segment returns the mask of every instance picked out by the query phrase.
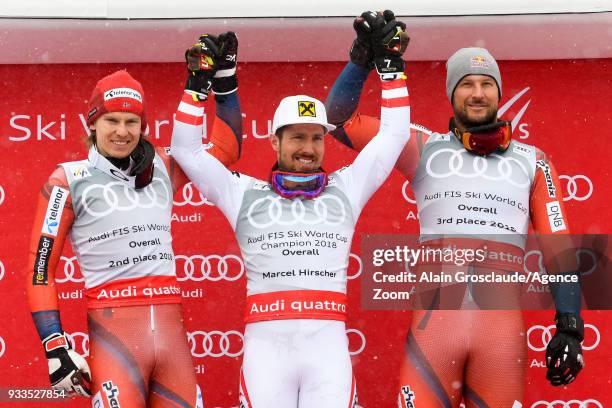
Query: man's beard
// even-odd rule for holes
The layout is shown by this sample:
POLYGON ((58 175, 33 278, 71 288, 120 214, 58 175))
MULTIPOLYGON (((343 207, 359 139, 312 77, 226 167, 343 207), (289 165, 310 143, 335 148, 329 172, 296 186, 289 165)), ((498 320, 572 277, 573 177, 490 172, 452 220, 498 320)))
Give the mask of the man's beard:
POLYGON ((498 110, 496 106, 491 106, 488 110, 485 116, 481 119, 473 120, 469 118, 467 113, 464 107, 464 110, 460 110, 454 107, 453 107, 455 119, 466 128, 470 128, 483 125, 491 124, 497 122, 497 114, 498 110))

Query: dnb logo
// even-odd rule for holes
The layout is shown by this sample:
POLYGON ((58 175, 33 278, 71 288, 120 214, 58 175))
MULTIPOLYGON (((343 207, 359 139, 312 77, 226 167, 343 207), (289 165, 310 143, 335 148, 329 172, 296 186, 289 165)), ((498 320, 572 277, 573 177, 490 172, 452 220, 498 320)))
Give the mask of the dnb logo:
POLYGON ((574 399, 574 400, 565 401, 559 400, 549 401, 545 401, 541 400, 534 403, 530 408, 603 408, 603 404, 600 402, 594 399, 578 400, 574 399))
POLYGON ((409 384, 401 386, 398 404, 399 407, 404 408, 415 408, 414 400, 416 399, 414 392, 411 392, 409 384))

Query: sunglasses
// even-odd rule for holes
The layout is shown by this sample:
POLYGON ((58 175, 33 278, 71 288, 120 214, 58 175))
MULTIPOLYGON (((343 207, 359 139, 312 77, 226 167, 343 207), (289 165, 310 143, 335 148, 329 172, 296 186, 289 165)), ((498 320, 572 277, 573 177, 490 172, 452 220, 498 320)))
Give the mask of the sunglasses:
POLYGON ((322 193, 327 183, 327 175, 325 172, 307 173, 294 173, 275 170, 271 176, 272 186, 275 191, 284 198, 291 199, 300 196, 306 199, 313 199, 322 193))

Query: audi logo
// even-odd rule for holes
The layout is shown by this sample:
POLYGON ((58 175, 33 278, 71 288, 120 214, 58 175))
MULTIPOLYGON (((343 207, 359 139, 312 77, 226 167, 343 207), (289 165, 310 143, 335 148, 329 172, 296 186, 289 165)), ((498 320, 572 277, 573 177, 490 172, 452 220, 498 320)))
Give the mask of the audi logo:
POLYGON ((183 187, 181 191, 181 196, 180 200, 174 200, 174 205, 178 206, 182 206, 189 205, 196 206, 207 205, 212 206, 213 204, 209 201, 198 191, 194 187, 192 182, 187 182, 183 187))
POLYGON ((528 171, 523 164, 517 159, 513 157, 504 157, 498 154, 491 154, 486 158, 472 154, 465 149, 456 150, 449 148, 442 148, 430 155, 426 163, 426 170, 429 175, 435 178, 443 179, 453 175, 463 178, 469 179, 480 178, 492 181, 505 181, 517 187, 522 188, 528 187, 531 182, 528 171), (438 156, 446 153, 451 155, 447 158, 435 160, 438 156), (511 162, 515 163, 514 168, 511 162))
POLYGON ((406 201, 411 204, 415 205, 417 204, 416 200, 410 197, 408 193, 409 186, 410 182, 407 180, 403 183, 402 188, 402 195, 405 200, 406 201))
POLYGON ((363 263, 360 257, 354 253, 350 253, 349 258, 349 267, 350 265, 350 259, 354 259, 357 262, 358 266, 357 272, 354 274, 350 274, 348 270, 347 271, 347 279, 350 280, 358 278, 362 273, 363 269, 363 263))
POLYGON ((0 263, 0 281, 2 280, 5 274, 5 269, 4 265, 1 260, 0 263))
POLYGON ((568 201, 573 200, 580 201, 584 201, 591 197, 593 190, 593 184, 589 177, 581 174, 572 176, 566 175, 560 175, 559 178, 561 180, 567 180, 566 188, 564 190, 568 195, 563 197, 563 201, 568 201), (578 179, 584 181, 584 183, 577 183, 578 179), (578 184, 581 184, 580 189, 578 184))
POLYGON ((71 344, 73 350, 74 350, 82 356, 87 358, 89 355, 89 338, 88 334, 81 332, 66 333, 66 335, 71 344))
POLYGON ((574 400, 567 401, 558 400, 550 401, 538 401, 533 404, 530 408, 603 408, 603 405, 598 401, 594 399, 580 400, 574 400))
POLYGON ((349 355, 354 356, 360 354, 365 349, 366 345, 366 338, 364 334, 360 330, 356 329, 347 329, 346 334, 349 340, 349 355), (357 338, 358 340, 351 341, 351 338, 357 338), (358 344, 358 347, 353 347, 358 344), (352 336, 349 334, 353 334, 352 336))
POLYGON ((225 332, 214 330, 209 332, 201 331, 187 332, 187 336, 191 349, 191 353, 193 357, 206 357, 206 356, 218 358, 223 356, 232 357, 238 357, 244 352, 244 339, 243 334, 236 330, 232 330, 225 332))
POLYGON ((150 184, 137 192, 130 188, 127 184, 120 182, 113 182, 106 184, 93 184, 84 189, 81 199, 81 202, 84 208, 91 216, 98 217, 103 217, 115 211, 128 211, 138 208, 165 208, 169 207, 171 194, 162 179, 155 177, 150 184), (96 207, 100 207, 99 200, 91 200, 87 198, 92 194, 95 194, 105 202, 102 208, 94 208, 90 207, 92 202, 96 203, 96 207), (161 186, 161 191, 156 190, 154 186, 161 186))
MULTIPOLYGON (((217 330, 207 331, 198 331, 187 332, 187 337, 191 350, 192 357, 211 357, 215 358, 224 357, 238 357, 244 353, 244 337, 241 332, 234 330, 230 330, 225 332, 217 330)), ((349 340, 349 352, 351 356, 360 354, 366 348, 366 339, 364 334, 358 329, 347 329, 346 334, 349 340), (358 339, 351 341, 351 338, 358 339)))
POLYGON ((6 347, 4 339, 1 336, 0 338, 0 356, 1 358, 4 354, 6 350, 6 347))
POLYGON ((2 186, 0 186, 0 205, 4 202, 5 198, 5 192, 2 186))
POLYGON ((291 200, 291 204, 285 206, 281 203, 282 197, 277 195, 269 195, 258 199, 252 202, 247 212, 247 218, 252 226, 259 229, 267 228, 273 225, 294 225, 298 223, 309 225, 314 225, 323 223, 334 226, 341 225, 346 218, 346 210, 343 202, 338 197, 328 194, 307 201, 306 206, 302 200, 291 200), (260 208, 266 205, 267 201, 267 211, 260 208), (286 215, 284 211, 288 212, 286 215))
MULTIPOLYGON (((578 248, 575 254, 581 276, 585 276, 594 272, 597 266, 598 258, 592 250, 585 248, 578 248), (585 259, 589 259, 588 263, 585 259)), ((546 270, 543 264, 543 253, 539 250, 531 250, 526 252, 524 259, 524 263, 523 268, 526 273, 545 273, 546 270), (532 269, 533 266, 537 269, 532 269)))
POLYGON ((242 277, 245 271, 245 268, 242 260, 239 256, 230 254, 223 256, 213 254, 208 256, 198 255, 186 256, 188 255, 176 255, 176 265, 177 281, 184 281, 189 280, 198 282, 203 280, 216 281, 224 280, 231 281, 235 281, 242 277))
MULTIPOLYGON (((527 332, 527 338, 528 346, 532 351, 541 352, 547 349, 548 342, 552 339, 553 333, 554 325, 545 326, 541 325, 534 325, 529 328, 527 332)), ((601 338, 601 334, 597 327, 591 324, 585 324, 585 340, 582 345, 583 350, 593 350, 599 345, 601 338), (586 339, 592 337, 594 338, 590 344, 586 344, 586 339), (588 329, 592 331, 594 336, 588 336, 587 333, 588 329)))
POLYGON ((57 268, 58 271, 62 269, 64 277, 59 277, 56 275, 55 281, 58 283, 63 283, 70 282, 79 283, 85 281, 81 274, 79 265, 75 256, 70 257, 60 256, 60 262, 63 262, 63 268, 57 268))

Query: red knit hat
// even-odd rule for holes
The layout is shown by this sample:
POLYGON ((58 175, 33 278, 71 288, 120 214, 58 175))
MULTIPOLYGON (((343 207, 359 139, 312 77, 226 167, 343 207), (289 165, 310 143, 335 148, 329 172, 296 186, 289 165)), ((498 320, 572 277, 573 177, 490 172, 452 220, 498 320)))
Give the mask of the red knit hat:
POLYGON ((94 124, 99 117, 106 113, 119 111, 132 113, 141 117, 141 128, 144 133, 147 127, 145 111, 144 91, 141 84, 137 81, 125 70, 120 70, 99 80, 93 91, 89 101, 87 120, 88 125, 94 124))

